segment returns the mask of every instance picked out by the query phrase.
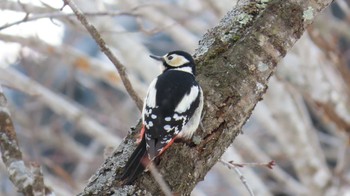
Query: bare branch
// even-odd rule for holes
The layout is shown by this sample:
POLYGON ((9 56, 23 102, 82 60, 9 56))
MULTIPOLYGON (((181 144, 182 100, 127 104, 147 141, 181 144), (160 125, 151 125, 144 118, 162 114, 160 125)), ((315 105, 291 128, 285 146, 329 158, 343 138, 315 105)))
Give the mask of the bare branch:
MULTIPOLYGON (((295 193, 299 195, 308 195, 308 189, 296 180, 290 175, 286 172, 278 165, 276 165, 273 170, 266 170, 270 175, 273 178, 277 181, 284 185, 282 189, 288 190, 295 193)), ((251 138, 245 135, 241 135, 235 140, 234 145, 240 151, 246 152, 243 154, 249 154, 254 160, 258 162, 262 162, 267 160, 271 160, 271 158, 264 152, 261 149, 251 138)))
MULTIPOLYGON (((24 37, 12 35, 2 34, 0 32, 0 40, 7 42, 19 43, 21 45, 32 49, 44 55, 52 56, 55 60, 65 62, 64 65, 71 66, 79 70, 87 75, 87 76, 101 80, 118 89, 123 90, 123 85, 119 76, 115 71, 113 67, 108 66, 105 62, 97 58, 93 58, 74 48, 68 45, 54 46, 56 45, 49 44, 37 38, 33 37, 24 37)), ((129 78, 135 88, 140 95, 146 95, 147 86, 141 83, 135 76, 131 74, 129 78)))
POLYGON ((140 111, 141 111, 143 106, 143 102, 135 91, 130 82, 127 76, 126 69, 124 65, 120 62, 112 52, 100 35, 95 27, 89 22, 85 16, 75 4, 73 1, 69 0, 63 0, 64 4, 64 5, 68 5, 73 11, 77 17, 78 19, 87 30, 99 46, 102 52, 107 56, 117 69, 119 73, 125 87, 127 91, 131 97, 134 101, 140 111))
POLYGON ((241 167, 248 166, 250 167, 255 166, 261 166, 266 167, 270 169, 274 169, 272 168, 276 165, 275 161, 271 160, 273 161, 269 161, 268 163, 236 163, 233 161, 229 161, 229 163, 237 167, 241 167))
POLYGON ((18 12, 22 12, 39 13, 46 13, 52 11, 54 11, 54 9, 47 7, 38 6, 33 4, 27 3, 21 3, 14 1, 1 1, 0 3, 1 9, 6 10, 10 10, 18 12))
POLYGON ((255 111, 256 116, 262 124, 278 141, 285 145, 281 145, 283 152, 287 154, 290 159, 299 178, 308 188, 313 193, 320 193, 324 192, 324 188, 332 179, 331 171, 327 168, 325 157, 321 152, 321 147, 316 134, 315 130, 310 122, 304 120, 309 118, 302 100, 296 92, 290 92, 286 86, 274 78, 271 78, 270 83, 271 87, 264 97, 269 97, 264 102, 260 103, 255 111), (283 100, 285 108, 275 104, 277 100, 283 100), (318 178, 314 178, 315 174, 319 176, 318 178), (279 134, 283 129, 283 135, 279 134))
MULTIPOLYGON (((26 11, 26 15, 23 19, 0 26, 0 31, 7 28, 23 23, 37 20, 45 18, 51 18, 49 19, 59 18, 70 17, 75 16, 75 13, 71 13, 53 12, 42 13, 33 15, 30 11, 24 10, 26 11)), ((139 14, 135 13, 138 9, 149 6, 151 6, 151 4, 143 4, 138 6, 137 6, 127 11, 114 11, 94 12, 84 12, 82 13, 86 16, 94 17, 107 16, 131 16, 136 17, 140 16, 139 14)), ((23 11, 25 7, 26 8, 27 7, 23 6, 23 11)))
MULTIPOLYGON (((51 12, 50 13, 46 13, 33 15, 28 13, 27 14, 23 19, 0 26, 0 31, 7 28, 23 23, 37 20, 45 18, 49 18, 52 19, 54 18, 71 17, 76 15, 73 13, 52 12, 51 12)), ((112 16, 123 15, 136 16, 138 15, 127 12, 120 12, 116 11, 114 12, 95 12, 89 13, 85 12, 84 14, 88 16, 112 16)))
POLYGON ((109 146, 113 146, 121 142, 120 138, 110 133, 110 131, 105 128, 93 119, 87 115, 76 106, 65 99, 57 95, 51 91, 34 81, 15 70, 11 68, 0 68, 0 77, 3 82, 6 82, 7 85, 13 86, 30 95, 34 95, 40 100, 50 107, 52 110, 61 115, 63 115, 71 121, 78 125, 87 134, 93 137, 97 140, 102 144, 109 146))
POLYGON ((252 189, 248 183, 246 179, 237 167, 236 165, 229 162, 225 161, 221 159, 218 161, 220 162, 224 165, 228 167, 229 169, 233 169, 240 178, 241 181, 244 185, 248 191, 251 196, 254 196, 255 195, 252 189))
MULTIPOLYGON (((271 187, 265 185, 270 182, 268 181, 262 173, 266 171, 273 171, 271 170, 263 170, 263 172, 260 172, 256 172, 256 169, 252 167, 245 167, 244 170, 244 175, 248 180, 249 178, 249 183, 255 193, 259 193, 259 195, 263 195, 268 196, 273 194, 271 187)), ((238 162, 247 162, 244 160, 248 160, 247 157, 243 157, 243 155, 246 155, 246 152, 236 148, 232 146, 230 146, 226 151, 221 158, 223 160, 234 160, 238 162)), ((237 187, 237 191, 239 191, 239 195, 246 195, 246 188, 243 186, 237 186, 237 177, 234 175, 223 175, 222 178, 226 180, 230 185, 231 186, 237 187)), ((219 167, 219 171, 223 174, 227 174, 227 168, 225 167, 219 167)), ((217 163, 221 165, 223 164, 221 163, 217 163)), ((242 184, 239 181, 238 184, 242 184)))
POLYGON ((24 162, 22 158, 22 153, 19 147, 15 130, 12 121, 10 114, 7 108, 7 101, 1 86, 0 84, 0 150, 2 155, 2 159, 8 171, 10 179, 12 182, 18 189, 21 192, 25 195, 47 195, 52 193, 51 189, 45 185, 42 174, 40 170, 40 166, 36 164, 33 164, 31 170, 26 167, 24 162))

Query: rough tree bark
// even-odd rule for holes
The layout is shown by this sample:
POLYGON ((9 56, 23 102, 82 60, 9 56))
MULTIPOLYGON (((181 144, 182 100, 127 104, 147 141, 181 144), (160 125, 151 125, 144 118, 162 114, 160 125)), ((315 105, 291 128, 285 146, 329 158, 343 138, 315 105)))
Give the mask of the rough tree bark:
MULTIPOLYGON (((206 100, 205 104, 203 124, 204 130, 198 130, 193 139, 196 146, 191 147, 183 143, 176 143, 164 154, 158 167, 174 193, 180 193, 184 195, 189 195, 197 183, 202 180, 206 174, 219 159, 226 149, 240 132, 242 127, 250 116, 256 104, 262 97, 267 88, 268 79, 273 73, 279 60, 284 57, 287 52, 301 36, 307 27, 313 20, 316 14, 320 12, 332 2, 332 0, 259 0, 253 1, 241 0, 239 4, 223 18, 219 25, 208 32, 201 41, 195 55, 198 69, 198 80, 203 88, 206 100)), ((157 184, 149 173, 145 173, 130 186, 121 186, 116 177, 135 148, 135 135, 139 132, 140 124, 127 137, 111 157, 107 158, 102 166, 91 178, 87 186, 80 195, 157 195, 162 194, 157 184)))

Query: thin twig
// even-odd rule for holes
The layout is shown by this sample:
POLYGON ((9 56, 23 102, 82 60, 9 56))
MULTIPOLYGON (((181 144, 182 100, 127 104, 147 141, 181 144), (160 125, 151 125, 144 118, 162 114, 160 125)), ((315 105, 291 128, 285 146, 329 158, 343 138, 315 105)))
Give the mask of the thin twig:
POLYGON ((249 185, 246 179, 240 171, 236 166, 236 165, 233 164, 229 162, 225 161, 221 159, 219 161, 224 165, 231 169, 233 169, 237 174, 238 175, 239 175, 241 181, 244 185, 248 191, 251 196, 255 196, 253 191, 251 187, 249 185))
POLYGON ((159 185, 161 189, 166 196, 173 196, 173 192, 172 194, 171 190, 160 173, 157 168, 156 168, 152 162, 147 166, 147 167, 156 181, 159 185))
MULTIPOLYGON (((28 10, 27 10, 25 5, 21 3, 18 3, 21 5, 22 11, 26 13, 25 17, 23 19, 0 26, 0 31, 7 28, 20 24, 45 18, 50 18, 51 20, 55 18, 60 18, 76 16, 75 13, 68 13, 56 12, 56 10, 43 2, 40 2, 45 6, 50 8, 55 11, 51 12, 37 13, 35 15, 28 10)), ((86 16, 94 17, 105 16, 129 16, 138 17, 141 15, 136 13, 139 9, 150 6, 154 6, 154 4, 150 4, 144 3, 146 4, 139 5, 126 11, 114 11, 92 12, 84 12, 82 13, 86 16)), ((155 29, 150 32, 156 31, 154 33, 161 31, 163 28, 167 28, 167 26, 166 26, 159 30, 155 29)))
MULTIPOLYGON (((273 170, 267 170, 267 171, 271 177, 275 179, 279 184, 284 184, 281 188, 285 190, 290 190, 288 191, 293 192, 297 195, 309 195, 308 191, 305 186, 295 179, 281 168, 277 165, 276 164, 273 170)), ((245 135, 240 135, 239 139, 235 140, 235 145, 238 149, 240 151, 246 152, 243 154, 248 154, 254 158, 256 162, 263 162, 266 160, 271 160, 270 156, 269 156, 263 151, 257 145, 249 136, 245 135)))
MULTIPOLYGON (((0 27, 0 31, 9 27, 23 23, 37 20, 45 18, 51 18, 49 19, 58 18, 68 17, 77 16, 75 15, 77 14, 73 13, 51 12, 38 14, 32 16, 31 17, 29 12, 23 8, 23 9, 26 13, 25 17, 23 19, 10 23, 4 25, 0 27)), ((96 17, 101 16, 132 16, 137 17, 140 15, 133 12, 135 12, 139 9, 144 7, 151 6, 151 4, 143 4, 126 11, 114 11, 94 12, 84 12, 82 13, 86 16, 96 17)))
POLYGON ((252 166, 262 166, 266 167, 270 169, 274 169, 272 168, 276 165, 275 161, 271 160, 273 161, 269 161, 268 163, 234 163, 233 161, 229 161, 229 163, 237 167, 252 166))
POLYGON ((131 84, 127 76, 126 69, 124 65, 120 62, 112 52, 103 39, 95 27, 90 23, 82 12, 76 5, 73 1, 69 0, 63 0, 64 4, 62 8, 61 9, 67 5, 70 7, 77 17, 77 18, 87 30, 99 46, 101 50, 110 60, 114 65, 118 71, 122 80, 123 83, 127 91, 136 104, 139 110, 141 111, 143 106, 143 102, 137 94, 131 84))
MULTIPOLYGON (((23 19, 10 23, 4 25, 0 27, 0 31, 7 28, 23 23, 37 20, 45 18, 54 18, 71 17, 76 15, 73 13, 52 12, 51 12, 50 13, 46 13, 38 14, 31 16, 30 17, 28 12, 25 17, 23 19)), ((137 14, 133 14, 129 12, 107 11, 109 12, 84 12, 84 15, 89 16, 115 16, 120 15, 137 16, 137 14)))
POLYGON ((172 27, 178 23, 174 22, 173 22, 169 24, 163 25, 160 27, 156 27, 151 29, 147 29, 143 23, 142 18, 138 17, 136 17, 136 21, 138 28, 138 30, 146 34, 147 35, 153 35, 163 31, 170 28, 171 27, 172 27))

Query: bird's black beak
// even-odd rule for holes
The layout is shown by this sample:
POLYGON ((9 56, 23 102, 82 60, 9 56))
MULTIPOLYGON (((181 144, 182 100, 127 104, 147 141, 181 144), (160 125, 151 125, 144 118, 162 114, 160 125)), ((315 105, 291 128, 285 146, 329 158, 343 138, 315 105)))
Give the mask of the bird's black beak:
POLYGON ((164 60, 163 56, 161 56, 149 55, 150 57, 158 61, 160 61, 164 62, 164 60))

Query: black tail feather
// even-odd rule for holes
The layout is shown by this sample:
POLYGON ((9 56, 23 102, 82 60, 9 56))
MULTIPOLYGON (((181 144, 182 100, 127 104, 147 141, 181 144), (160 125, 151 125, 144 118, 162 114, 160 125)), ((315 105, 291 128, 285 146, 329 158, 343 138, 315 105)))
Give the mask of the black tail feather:
POLYGON ((124 184, 131 184, 138 176, 140 174, 144 171, 145 168, 142 162, 144 158, 147 158, 146 147, 146 143, 145 138, 143 138, 127 162, 123 172, 121 176, 119 176, 120 180, 124 181, 124 184))

